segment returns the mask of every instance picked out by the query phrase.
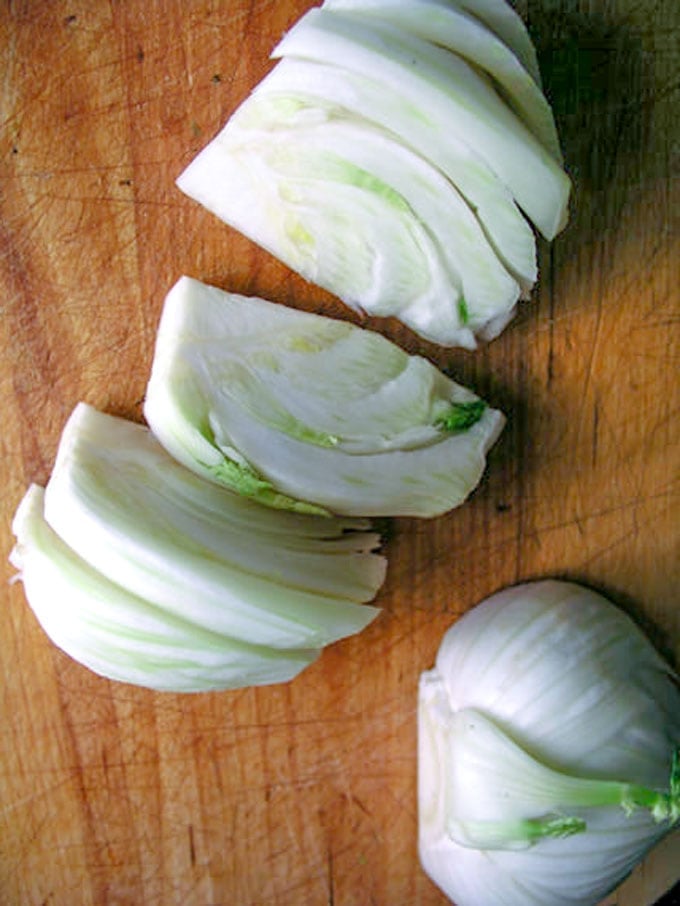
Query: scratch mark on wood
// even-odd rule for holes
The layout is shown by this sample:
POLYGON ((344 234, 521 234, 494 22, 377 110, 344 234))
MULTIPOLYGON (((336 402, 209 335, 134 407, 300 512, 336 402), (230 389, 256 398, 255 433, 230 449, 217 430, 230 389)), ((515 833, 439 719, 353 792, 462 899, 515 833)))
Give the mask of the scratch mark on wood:
POLYGON ((109 783, 109 767, 108 763, 107 750, 105 745, 102 745, 101 751, 101 755, 103 768, 104 777, 107 787, 109 783))
POLYGON ((363 813, 369 817, 372 817, 371 812, 357 796, 352 794, 351 797, 352 800, 358 807, 363 813))
POLYGON ((73 783, 73 777, 69 769, 69 774, 57 782, 48 786, 41 790, 33 791, 29 794, 15 800, 15 801, 2 806, 1 813, 4 817, 14 811, 23 809, 27 806, 31 806, 45 797, 53 797, 55 792, 73 783))
POLYGON ((328 852, 328 906, 334 906, 334 888, 333 865, 333 853, 329 845, 328 852))
POLYGON ((192 868, 196 866, 196 856, 194 834, 193 825, 190 824, 188 827, 189 847, 190 861, 192 868))

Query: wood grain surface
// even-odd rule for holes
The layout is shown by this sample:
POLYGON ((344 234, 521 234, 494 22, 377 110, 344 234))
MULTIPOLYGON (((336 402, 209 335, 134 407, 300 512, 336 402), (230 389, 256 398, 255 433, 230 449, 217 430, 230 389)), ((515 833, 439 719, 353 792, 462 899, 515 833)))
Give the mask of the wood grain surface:
MULTIPOLYGON (((197 696, 158 694, 100 679, 49 644, 4 563, 0 612, 0 903, 4 906, 370 906, 439 906, 446 901, 417 865, 415 693, 420 672, 430 666, 442 635, 457 617, 500 586, 539 576, 571 577, 602 589, 637 619, 671 660, 680 654, 678 550, 678 297, 680 253, 677 224, 678 73, 679 20, 677 0, 534 0, 522 8, 535 38, 575 187, 571 223, 551 248, 541 246, 541 280, 534 297, 501 337, 475 354, 430 347, 393 322, 367 322, 411 350, 424 353, 508 413, 508 424, 481 486, 465 506, 435 521, 394 520, 385 541, 391 570, 378 602, 385 612, 364 634, 329 648, 318 662, 289 685, 197 696)), ((78 400, 139 420, 163 296, 182 273, 297 307, 351 318, 335 299, 308 285, 180 194, 173 180, 269 68, 268 53, 281 34, 311 4, 301 0, 3 0, 0 9, 0 188, 2 560, 11 548, 10 518, 29 481, 47 481, 63 424, 78 400)), ((678 878, 679 834, 664 842, 607 904, 647 906, 678 878)))

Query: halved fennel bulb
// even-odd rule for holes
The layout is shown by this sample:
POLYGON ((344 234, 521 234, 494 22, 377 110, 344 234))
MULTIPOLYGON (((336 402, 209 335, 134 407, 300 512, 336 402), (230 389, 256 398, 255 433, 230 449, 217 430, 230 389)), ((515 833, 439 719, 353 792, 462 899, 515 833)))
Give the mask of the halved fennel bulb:
POLYGON ((429 0, 400 4, 392 0, 329 0, 323 7, 310 9, 283 38, 272 54, 281 60, 177 180, 180 189, 308 279, 336 294, 348 305, 378 316, 394 315, 422 337, 444 345, 474 346, 497 335, 511 319, 520 298, 527 298, 537 278, 535 237, 524 213, 549 240, 565 225, 570 184, 563 167, 553 116, 534 73, 499 34, 498 22, 521 22, 512 11, 505 17, 498 3, 486 2, 477 17, 461 5, 429 0))
POLYGON ((419 695, 419 851, 424 869, 458 906, 593 906, 622 880, 647 851, 680 821, 680 691, 676 677, 633 622, 601 595, 573 583, 543 580, 500 591, 464 616, 445 634, 433 669, 422 674, 419 695))
POLYGON ((384 578, 385 560, 372 552, 379 540, 364 521, 282 513, 261 506, 203 480, 170 457, 146 427, 102 413, 82 403, 76 407, 63 431, 54 468, 44 495, 44 517, 49 526, 74 553, 105 578, 166 613, 202 629, 253 645, 284 649, 318 648, 361 630, 378 614, 377 608, 362 605, 374 597, 384 578))
POLYGON ((194 623, 190 601, 181 616, 175 615, 129 592, 94 569, 65 544, 46 522, 43 511, 44 489, 32 484, 18 507, 12 526, 17 540, 10 559, 20 573, 27 599, 40 624, 53 642, 77 661, 103 677, 160 691, 195 692, 290 681, 318 657, 320 650, 279 649, 246 643, 194 623))
POLYGON ((151 430, 172 455, 199 474, 273 507, 360 516, 438 515, 463 502, 482 478, 487 452, 503 427, 504 416, 486 405, 470 391, 453 382, 424 358, 410 355, 380 335, 345 322, 238 295, 183 277, 166 296, 144 408, 151 430))

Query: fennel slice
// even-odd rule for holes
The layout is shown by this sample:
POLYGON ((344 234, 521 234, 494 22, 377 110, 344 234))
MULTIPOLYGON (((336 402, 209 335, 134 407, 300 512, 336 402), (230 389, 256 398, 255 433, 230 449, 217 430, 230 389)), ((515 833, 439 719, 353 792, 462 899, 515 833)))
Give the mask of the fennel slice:
POLYGON ((544 236, 550 240, 564 227, 568 216, 567 207, 571 184, 564 171, 486 82, 462 58, 384 23, 358 26, 352 17, 313 7, 292 27, 272 53, 274 57, 293 57, 333 63, 367 77, 399 85, 399 94, 411 103, 421 104, 427 115, 440 120, 449 129, 458 128, 469 146, 508 187, 520 206, 544 236))
POLYGON ((469 12, 443 0, 417 0, 406 5, 395 0, 324 0, 324 8, 356 15, 358 20, 364 17, 369 21, 380 19, 461 56, 488 74, 494 81, 502 94, 531 131, 561 166, 563 161, 552 110, 537 82, 508 47, 486 26, 469 12))
POLYGON ((92 568, 61 540, 45 521, 43 511, 44 489, 32 484, 20 503, 13 522, 16 544, 10 559, 19 572, 28 603, 51 641, 73 658, 98 674, 114 680, 163 691, 186 692, 231 689, 244 686, 287 682, 318 658, 319 650, 280 650, 244 643, 192 623, 190 618, 173 615, 128 592, 92 568))
MULTIPOLYGON (((201 425, 209 423, 216 457, 223 450, 243 458, 282 494, 346 516, 410 514, 428 516, 462 503, 478 482, 484 469, 486 454, 497 438, 504 421, 501 413, 477 402, 475 418, 457 421, 450 413, 470 407, 477 397, 444 375, 422 357, 410 356, 380 335, 346 323, 223 291, 183 277, 168 294, 162 316, 144 411, 157 438, 192 469, 205 473, 204 465, 191 462, 191 439, 179 451, 174 438, 201 433, 201 425)), ((207 476, 219 480, 214 468, 207 476)))
POLYGON ((292 514, 288 535, 265 531, 263 509, 278 527, 282 513, 260 507, 204 480, 172 459, 146 428, 78 404, 63 431, 53 472, 45 492, 45 519, 66 544, 94 568, 129 591, 180 617, 190 612, 193 623, 247 642, 281 648, 317 648, 362 629, 377 615, 377 608, 361 605, 374 597, 384 578, 384 558, 365 552, 360 530, 355 550, 348 548, 341 534, 337 546, 331 536, 325 545, 309 544, 308 534, 296 535, 295 525, 317 523, 320 538, 333 535, 329 518, 292 514), (244 520, 244 508, 257 515, 251 528, 244 520))

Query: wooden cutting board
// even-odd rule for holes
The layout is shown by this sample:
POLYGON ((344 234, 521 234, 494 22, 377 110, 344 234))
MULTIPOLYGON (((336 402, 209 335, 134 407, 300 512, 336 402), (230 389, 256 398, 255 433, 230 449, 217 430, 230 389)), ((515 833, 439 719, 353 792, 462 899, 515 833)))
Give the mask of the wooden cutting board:
MULTIPOLYGON (((678 549, 678 193, 671 174, 678 136, 678 4, 674 2, 536 0, 523 10, 536 39, 575 186, 572 223, 551 249, 541 247, 541 281, 534 298, 501 337, 475 354, 429 347, 394 323, 367 322, 411 350, 428 355, 507 413, 509 421, 480 488, 465 507, 434 521, 395 520, 386 543, 391 569, 379 602, 385 613, 364 634, 326 650, 320 661, 289 685, 198 696, 163 695, 109 682, 90 674, 50 644, 25 603, 21 584, 1 584, 0 903, 4 906, 156 906, 435 906, 446 901, 419 869, 416 852, 416 687, 419 673, 430 666, 444 630, 479 600, 507 583, 548 575, 574 578, 601 588, 643 623, 670 658, 680 652, 678 549)), ((291 305, 349 318, 337 301, 308 285, 180 194, 173 180, 269 68, 268 50, 310 3, 272 0, 6 0, 0 11, 0 223, 2 450, 2 560, 11 548, 10 518, 28 482, 48 479, 62 425, 78 400, 139 420, 157 321, 165 292, 182 273, 291 305)), ((608 904, 647 906, 679 877, 680 847, 677 833, 658 850, 608 904)))

